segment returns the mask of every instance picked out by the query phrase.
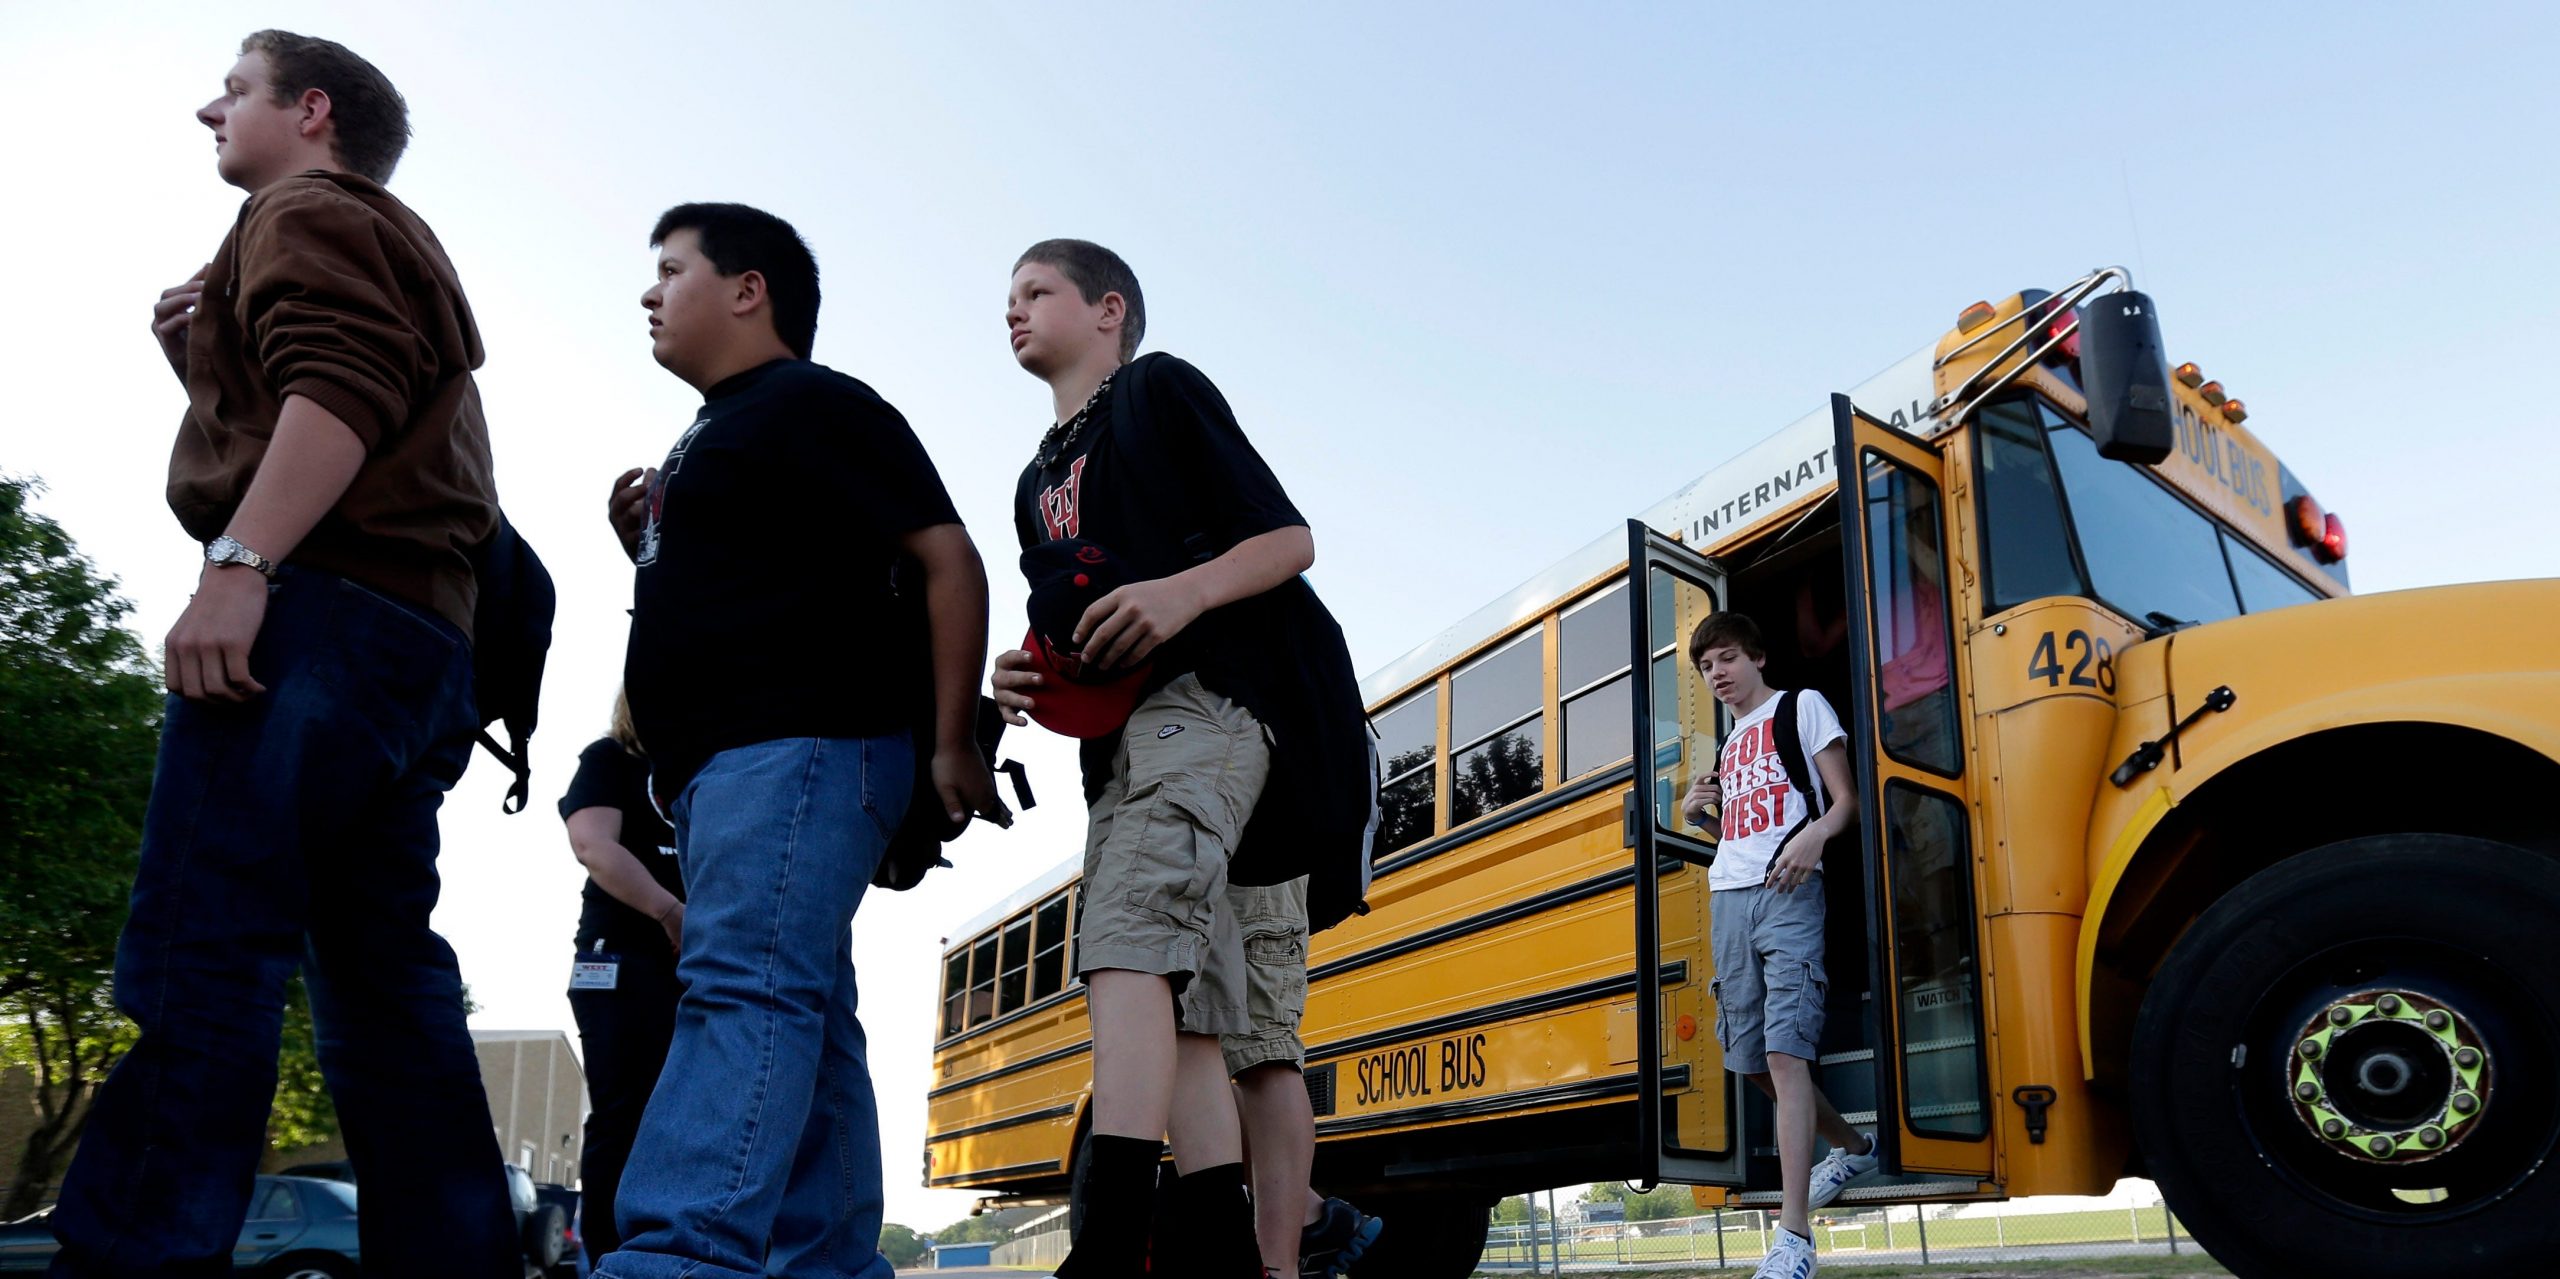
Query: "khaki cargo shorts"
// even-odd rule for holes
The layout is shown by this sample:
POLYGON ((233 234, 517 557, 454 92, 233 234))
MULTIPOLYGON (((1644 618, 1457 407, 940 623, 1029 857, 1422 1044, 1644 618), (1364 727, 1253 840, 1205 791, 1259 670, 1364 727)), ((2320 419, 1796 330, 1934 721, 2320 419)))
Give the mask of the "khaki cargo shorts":
POLYGON ((1222 1050, 1230 1077, 1269 1063, 1301 1068, 1305 1054, 1299 1032, 1307 995, 1305 878, 1263 887, 1228 884, 1213 923, 1213 954, 1228 953, 1227 933, 1234 933, 1243 958, 1241 971, 1214 964, 1190 985, 1185 995, 1185 1028, 1195 1003, 1205 1016, 1213 1009, 1242 1008, 1245 1030, 1220 1034, 1222 1050))
MULTIPOLYGON (((1124 728, 1111 779, 1092 804, 1076 944, 1078 975, 1109 968, 1159 974, 1173 980, 1183 1032, 1243 1037, 1257 1034, 1248 1007, 1244 910, 1236 897, 1269 890, 1232 889, 1227 880, 1227 860, 1262 792, 1271 765, 1268 738, 1251 714, 1185 673, 1140 702, 1124 728)), ((1300 998, 1303 1003, 1303 947, 1300 943, 1300 998)))

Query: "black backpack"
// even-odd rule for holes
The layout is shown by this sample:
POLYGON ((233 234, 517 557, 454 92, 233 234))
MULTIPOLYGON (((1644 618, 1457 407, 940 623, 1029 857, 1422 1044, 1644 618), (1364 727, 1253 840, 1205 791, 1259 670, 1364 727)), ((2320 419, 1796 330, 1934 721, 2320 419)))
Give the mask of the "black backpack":
MULTIPOLYGON (((1789 784, 1806 797, 1808 814, 1786 832, 1779 845, 1782 850, 1787 841, 1829 807, 1815 787, 1816 778, 1802 747, 1801 734, 1796 712, 1800 690, 1782 690, 1771 720, 1773 743, 1789 784)), ((1852 825, 1845 829, 1826 846, 1826 855, 1846 842, 1854 845, 1856 827, 1852 825)))
POLYGON ((500 511, 497 529, 474 553, 473 564, 477 582, 473 651, 475 693, 481 726, 477 741, 510 770, 514 778, 502 802, 502 811, 513 815, 527 806, 530 784, 529 740, 537 725, 540 689, 556 612, 556 592, 551 575, 537 554, 500 511), (502 746, 489 729, 500 720, 506 724, 510 744, 502 746))
MULTIPOLYGON (((1265 790, 1229 858, 1230 881, 1247 886, 1283 883, 1304 874, 1309 932, 1319 932, 1355 914, 1366 914, 1372 851, 1380 817, 1376 743, 1341 628, 1310 585, 1298 577, 1236 607, 1251 608, 1258 623, 1305 663, 1310 678, 1265 690, 1260 716, 1273 739, 1272 764, 1265 790)), ((1182 457, 1171 448, 1124 448, 1119 456, 1140 471, 1131 481, 1168 496, 1167 509, 1180 524, 1179 547, 1116 548, 1140 565, 1206 563, 1232 548, 1215 543, 1192 499, 1201 488, 1180 472, 1182 457)), ((1111 428, 1124 441, 1149 441, 1148 375, 1161 354, 1151 353, 1127 364, 1116 376, 1111 428)))

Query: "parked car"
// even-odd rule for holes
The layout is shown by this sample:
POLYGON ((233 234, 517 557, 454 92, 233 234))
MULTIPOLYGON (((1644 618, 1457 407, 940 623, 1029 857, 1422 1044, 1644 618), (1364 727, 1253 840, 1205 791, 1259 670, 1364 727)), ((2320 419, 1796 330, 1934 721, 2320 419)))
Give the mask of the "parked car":
MULTIPOLYGON (((555 1187, 558 1194, 570 1196, 565 1204, 536 1184, 525 1170, 510 1163, 504 1171, 518 1236, 531 1279, 575 1279, 577 1247, 572 1227, 577 1192, 555 1187)), ((329 1179, 352 1186, 356 1177, 351 1163, 345 1161, 297 1165, 286 1172, 329 1179)))
MULTIPOLYGON (((234 1255, 234 1271, 267 1279, 351 1279, 358 1273, 357 1194, 352 1183, 299 1176, 258 1176, 234 1255)), ((45 1271, 59 1247, 50 1231, 50 1208, 0 1227, 0 1273, 35 1273, 45 1271)))

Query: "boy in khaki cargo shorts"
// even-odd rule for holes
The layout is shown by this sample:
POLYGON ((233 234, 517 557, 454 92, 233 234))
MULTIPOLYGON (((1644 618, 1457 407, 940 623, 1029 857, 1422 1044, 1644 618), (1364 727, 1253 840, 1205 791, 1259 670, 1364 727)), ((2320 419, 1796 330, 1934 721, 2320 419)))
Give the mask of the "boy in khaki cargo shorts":
POLYGON ((1314 1144, 1295 1027, 1304 999, 1305 906, 1285 889, 1230 883, 1230 859, 1274 775, 1274 737, 1264 726, 1307 682, 1307 653, 1284 639, 1300 611, 1322 609, 1299 575, 1313 562, 1312 534, 1215 389, 1194 367, 1166 355, 1131 360, 1144 327, 1144 302, 1127 264, 1101 246, 1065 240, 1036 244, 1016 262, 1006 314, 1015 359, 1051 387, 1055 416, 1018 487, 1015 512, 1033 624, 1023 649, 999 654, 993 688, 1007 714, 1081 739, 1090 819, 1076 951, 1093 1030, 1092 1145, 1082 1172, 1086 1219, 1059 1274, 1066 1279, 1133 1279, 1146 1271, 1161 1139, 1170 1136, 1178 1178, 1153 1268, 1159 1273, 1229 1277, 1297 1273, 1295 1231, 1277 1259, 1261 1246, 1245 1191, 1239 1088, 1255 1144, 1266 1204, 1326 1225, 1305 1187, 1314 1144))

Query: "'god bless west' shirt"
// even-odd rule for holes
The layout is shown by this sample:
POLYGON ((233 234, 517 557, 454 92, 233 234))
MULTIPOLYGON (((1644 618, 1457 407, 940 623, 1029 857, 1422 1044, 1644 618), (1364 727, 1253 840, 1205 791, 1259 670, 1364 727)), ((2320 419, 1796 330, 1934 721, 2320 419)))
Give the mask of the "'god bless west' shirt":
MULTIPOLYGON (((1783 695, 1773 691, 1759 706, 1739 717, 1721 748, 1717 776, 1722 791, 1720 840, 1709 876, 1710 891, 1761 886, 1788 833, 1812 815, 1814 803, 1788 781, 1770 724, 1783 695)), ((1824 748, 1845 740, 1845 732, 1828 702, 1817 692, 1805 690, 1795 698, 1798 735, 1815 798, 1828 807, 1826 789, 1813 760, 1824 748)))
POLYGON ((923 527, 960 522, 934 466, 906 421, 865 383, 806 360, 775 360, 718 383, 667 456, 651 492, 637 559, 635 604, 626 663, 626 691, 640 741, 654 763, 653 789, 670 799, 712 754, 782 738, 870 736, 911 731, 931 686, 918 625, 891 590, 902 537, 923 527))

